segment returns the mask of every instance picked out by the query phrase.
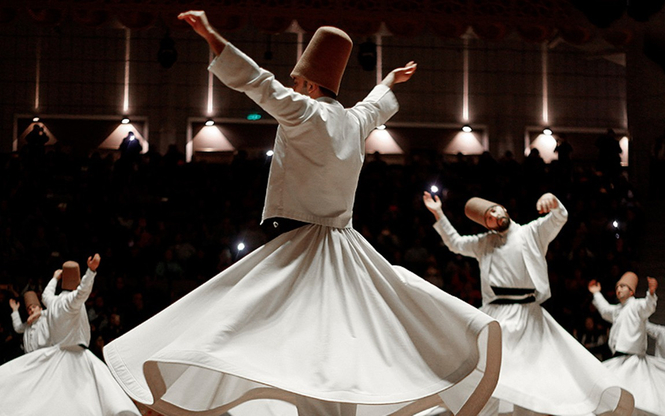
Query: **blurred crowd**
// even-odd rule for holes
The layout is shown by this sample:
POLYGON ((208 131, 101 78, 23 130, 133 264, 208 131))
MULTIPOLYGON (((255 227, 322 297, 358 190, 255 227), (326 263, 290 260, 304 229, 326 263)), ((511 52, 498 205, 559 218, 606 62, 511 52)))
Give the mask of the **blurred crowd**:
MULTIPOLYGON (((100 356, 104 345, 149 318, 268 240, 260 225, 270 159, 238 152, 230 163, 184 162, 184 155, 173 145, 163 155, 153 150, 133 158, 116 151, 82 157, 56 144, 43 151, 0 154, 0 364, 22 354, 20 335, 13 332, 8 301, 28 290, 41 291, 65 260, 76 260, 84 267, 86 257, 96 252, 103 258, 87 307, 92 329, 91 350, 100 356)), ((442 199, 444 211, 461 235, 484 231, 463 216, 464 203, 476 195, 505 205, 514 220, 523 224, 537 217, 535 202, 545 192, 553 192, 569 210, 568 222, 549 248, 547 258, 553 297, 544 304, 555 319, 601 359, 609 356, 606 341, 608 327, 593 309, 587 285, 592 278, 600 281, 608 299, 614 300, 613 285, 627 269, 639 273, 637 245, 642 226, 642 210, 623 171, 615 167, 579 166, 567 158, 546 164, 535 150, 520 162, 509 151, 497 159, 487 152, 477 156, 444 155, 415 151, 395 163, 378 154, 368 155, 358 186, 353 226, 392 263, 404 266, 440 288, 478 307, 481 299, 477 261, 448 252, 432 227, 433 218, 422 202, 423 191, 434 191, 442 199)))

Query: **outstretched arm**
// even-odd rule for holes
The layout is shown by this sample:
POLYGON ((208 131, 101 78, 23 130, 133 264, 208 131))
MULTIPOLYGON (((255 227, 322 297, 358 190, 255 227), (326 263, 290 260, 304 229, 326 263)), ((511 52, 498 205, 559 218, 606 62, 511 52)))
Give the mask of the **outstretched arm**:
POLYGON ((45 288, 42 294, 42 302, 48 309, 51 305, 54 298, 55 300, 55 293, 57 285, 58 280, 60 280, 62 275, 62 269, 59 269, 54 272, 53 278, 49 282, 45 288))
POLYGON ((433 199, 432 195, 429 192, 425 191, 423 196, 423 200, 427 208, 434 216, 436 221, 437 221, 444 216, 442 209, 442 204, 439 197, 435 194, 433 199))
POLYGON ((211 49, 217 56, 221 54, 225 47, 228 41, 218 33, 214 27, 210 24, 204 11, 188 11, 179 14, 178 19, 183 20, 189 24, 197 33, 207 41, 211 49))
POLYGON ((609 304, 602 294, 601 291, 601 287, 600 283, 595 280, 591 280, 588 285, 588 290, 592 293, 593 297, 593 303, 603 319, 611 323, 615 322, 614 321, 614 316, 613 312, 619 306, 609 304))
POLYGON ((12 310, 11 319, 12 317, 12 323, 14 330, 18 333, 24 333, 26 325, 22 322, 20 317, 19 310, 20 303, 13 299, 9 299, 9 303, 12 310))
POLYGON ((395 84, 406 82, 410 79, 417 69, 417 64, 413 61, 411 61, 403 67, 397 68, 392 71, 382 80, 381 84, 386 86, 392 89, 395 84))

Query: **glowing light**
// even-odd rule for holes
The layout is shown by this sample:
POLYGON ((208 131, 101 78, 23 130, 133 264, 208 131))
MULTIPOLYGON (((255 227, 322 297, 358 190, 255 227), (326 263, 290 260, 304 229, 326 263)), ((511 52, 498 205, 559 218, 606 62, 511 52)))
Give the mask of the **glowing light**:
POLYGON ((446 154, 456 154, 461 153, 465 155, 482 154, 485 149, 476 136, 476 133, 468 133, 460 131, 453 138, 445 147, 442 151, 446 154))
MULTIPOLYGON (((207 103, 207 115, 212 116, 214 111, 213 92, 213 74, 209 70, 208 75, 208 89, 207 94, 208 92, 207 103)), ((211 49, 209 52, 209 62, 213 61, 214 55, 211 49)))
POLYGON ((241 242, 237 245, 237 249, 238 251, 242 251, 246 248, 245 244, 241 242))
POLYGON ((618 220, 617 222, 616 220, 612 222, 612 224, 614 228, 618 228, 619 225, 618 220))
POLYGON ((381 154, 403 154, 403 151, 387 130, 374 129, 365 141, 365 148, 366 154, 371 154, 377 152, 381 154))
POLYGON ((377 127, 376 128, 376 129, 381 130, 385 130, 386 128, 386 126, 382 124, 383 125, 381 125, 377 127))
POLYGON ((469 120, 469 54, 468 45, 469 41, 468 38, 464 38, 463 61, 463 110, 462 108, 463 113, 462 117, 465 122, 469 120))
POLYGON ((40 118, 38 116, 34 116, 36 117, 33 117, 32 121, 36 123, 40 121, 40 118))
POLYGON ((544 123, 549 123, 548 95, 548 50, 547 45, 545 42, 542 47, 542 53, 541 57, 542 61, 542 87, 543 93, 542 97, 543 101, 542 106, 542 115, 544 123))
POLYGON ((466 133, 469 133, 473 131, 470 125, 467 124, 462 127, 462 131, 466 133))
POLYGON ((274 153, 273 150, 269 150, 266 152, 266 156, 271 157, 272 157, 274 153))
POLYGON ((545 127, 543 130, 543 134, 548 135, 546 136, 551 136, 553 134, 552 130, 548 127, 545 127))
POLYGON ((246 116, 247 121, 248 120, 253 121, 260 120, 262 117, 262 115, 258 113, 251 113, 246 116))
POLYGON ((215 124, 214 120, 210 119, 208 119, 207 121, 206 119, 205 126, 213 126, 215 124))
POLYGON ((35 86, 35 96, 34 109, 38 111, 40 104, 40 96, 41 62, 41 37, 38 37, 37 41, 36 50, 35 86))
POLYGON ((624 136, 620 139, 619 144, 622 150, 621 157, 621 165, 624 166, 628 166, 629 164, 629 138, 626 136, 624 136))
POLYGON ((131 30, 126 28, 125 35, 125 61, 124 88, 123 111, 126 114, 129 110, 129 90, 130 68, 130 52, 131 30))
POLYGON ((382 72, 383 74, 382 67, 382 36, 380 35, 376 35, 375 40, 377 54, 376 73, 376 84, 380 83, 382 79, 382 72))
POLYGON ((128 124, 130 123, 130 119, 127 117, 123 117, 121 121, 122 124, 128 124))
POLYGON ((436 185, 432 185, 430 188, 431 193, 436 193, 440 190, 439 189, 436 185))

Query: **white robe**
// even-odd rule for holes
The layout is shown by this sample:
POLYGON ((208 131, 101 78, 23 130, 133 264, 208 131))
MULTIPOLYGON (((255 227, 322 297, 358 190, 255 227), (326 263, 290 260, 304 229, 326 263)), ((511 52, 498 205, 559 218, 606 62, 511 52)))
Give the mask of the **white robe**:
POLYGON ((647 334, 653 338, 655 342, 655 356, 659 358, 665 358, 665 325, 660 325, 649 322, 647 322, 646 326, 647 334))
POLYGON ((41 316, 31 324, 22 322, 18 311, 14 311, 11 315, 13 327, 16 332, 23 335, 23 344, 24 352, 28 353, 44 347, 50 346, 50 335, 47 320, 48 310, 44 309, 41 313, 41 316))
POLYGON ((43 292, 42 300, 48 311, 47 320, 53 346, 39 349, 0 366, 0 416, 66 415, 71 416, 137 416, 141 414, 132 401, 114 380, 105 364, 87 349, 79 345, 87 346, 90 339, 90 330, 84 303, 92 289, 95 274, 88 270, 76 290, 55 295, 57 281, 52 279, 43 292))
POLYGON ((603 364, 618 377, 624 387, 634 395, 635 401, 635 407, 639 414, 665 415, 665 359, 646 355, 647 345, 647 320, 656 310, 657 296, 647 292, 646 298, 639 298, 631 297, 622 304, 610 305, 600 292, 596 292, 593 302, 603 318, 609 322, 613 323, 610 333, 609 345, 611 350, 631 355, 620 356, 604 361, 603 364))
POLYGON ((559 201, 559 208, 525 225, 512 222, 508 230, 502 233, 492 232, 469 236, 460 236, 444 215, 433 227, 441 236, 446 246, 453 252, 476 258, 480 264, 483 305, 481 310, 499 321, 502 327, 503 355, 499 382, 492 396, 502 401, 493 410, 486 409, 488 414, 511 409, 513 405, 539 413, 559 415, 582 415, 614 411, 618 414, 629 415, 632 410, 632 398, 627 391, 620 389, 618 380, 591 354, 553 319, 539 304, 551 296, 545 256, 549 244, 556 236, 567 220, 567 211, 559 201), (491 304, 497 297, 491 286, 507 288, 535 288, 536 302, 525 304, 491 304), (501 268, 505 257, 525 263, 501 268), (514 276, 520 271, 526 275, 514 276), (505 249, 515 251, 505 254, 505 249))
POLYGON ((475 415, 492 393, 500 362, 500 334, 497 322, 404 269, 391 266, 351 225, 355 189, 364 158, 364 140, 373 128, 385 122, 398 108, 390 88, 379 85, 365 99, 349 110, 330 98, 311 99, 283 86, 230 44, 209 68, 225 83, 247 94, 279 121, 263 218, 279 216, 312 223, 278 236, 143 324, 105 346, 104 355, 115 377, 132 397, 158 411, 177 414, 219 414, 251 399, 280 399, 297 405, 301 413, 308 416, 339 415, 410 415, 441 403, 440 396, 460 389, 461 400, 453 404, 463 414, 475 415))

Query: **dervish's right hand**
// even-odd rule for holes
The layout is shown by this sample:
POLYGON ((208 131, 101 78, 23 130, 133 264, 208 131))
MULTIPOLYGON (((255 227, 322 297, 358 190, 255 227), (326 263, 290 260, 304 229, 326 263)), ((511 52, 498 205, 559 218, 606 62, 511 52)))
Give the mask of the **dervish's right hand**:
POLYGON ((15 312, 19 310, 20 304, 19 302, 13 299, 10 299, 9 302, 9 304, 12 310, 15 312))
POLYGON ((650 294, 653 295, 655 294, 658 286, 658 282, 656 278, 651 277, 647 277, 648 283, 648 289, 650 294))
POLYGON ((392 71, 395 77, 394 82, 396 84, 405 82, 409 80, 415 72, 417 68, 417 64, 413 61, 409 61, 404 67, 397 68, 392 71))
POLYGON ((423 195, 423 200, 427 209, 434 214, 437 221, 443 216, 442 205, 440 198, 436 195, 432 196, 429 192, 425 191, 423 195))
POLYGON ((62 269, 59 269, 54 272, 53 278, 57 280, 60 280, 62 276, 62 269))
POLYGON ((89 269, 93 271, 94 272, 96 272, 101 260, 100 255, 96 253, 94 256, 88 257, 87 264, 89 269))
POLYGON ((200 36, 207 39, 211 34, 215 33, 215 31, 210 24, 206 15, 205 11, 190 10, 179 14, 178 17, 179 20, 183 20, 189 24, 200 36))
POLYGON ((588 285, 588 289, 592 294, 595 293, 600 292, 601 288, 601 284, 595 280, 591 280, 588 285))

